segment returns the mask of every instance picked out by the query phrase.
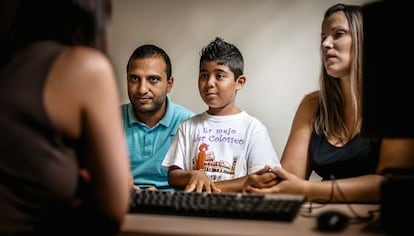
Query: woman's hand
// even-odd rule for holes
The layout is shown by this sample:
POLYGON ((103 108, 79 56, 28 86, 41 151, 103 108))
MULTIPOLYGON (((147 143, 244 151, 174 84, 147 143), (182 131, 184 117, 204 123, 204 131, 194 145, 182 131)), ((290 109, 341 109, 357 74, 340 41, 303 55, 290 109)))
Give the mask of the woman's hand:
POLYGON ((246 186, 246 191, 254 193, 279 193, 302 194, 306 194, 309 184, 307 180, 300 179, 300 178, 293 174, 292 174, 280 167, 276 167, 271 169, 271 173, 275 174, 277 177, 277 183, 269 187, 260 188, 252 185, 246 186))
POLYGON ((89 172, 86 168, 80 168, 78 174, 78 184, 77 191, 74 197, 71 202, 71 205, 76 208, 77 207, 81 207, 85 201, 85 197, 89 194, 89 186, 92 180, 92 178, 89 172))

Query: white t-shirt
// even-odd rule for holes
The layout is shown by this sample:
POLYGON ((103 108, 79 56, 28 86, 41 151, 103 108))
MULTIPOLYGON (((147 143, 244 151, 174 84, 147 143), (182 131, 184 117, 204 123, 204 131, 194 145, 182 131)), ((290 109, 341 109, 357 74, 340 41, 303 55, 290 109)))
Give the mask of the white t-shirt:
POLYGON ((257 119, 243 111, 237 114, 225 116, 218 116, 210 115, 206 112, 197 115, 183 122, 180 127, 162 163, 163 167, 167 168, 171 166, 176 166, 184 170, 204 170, 207 176, 213 181, 220 181, 232 179, 248 175, 261 169, 266 165, 273 167, 280 166, 280 162, 275 151, 265 126, 257 119))

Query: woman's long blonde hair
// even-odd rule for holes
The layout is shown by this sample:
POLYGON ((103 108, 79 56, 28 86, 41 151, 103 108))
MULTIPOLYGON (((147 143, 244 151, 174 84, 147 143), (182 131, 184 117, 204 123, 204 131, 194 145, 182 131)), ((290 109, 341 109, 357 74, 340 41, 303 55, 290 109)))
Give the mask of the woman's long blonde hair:
POLYGON ((344 12, 348 22, 352 39, 351 55, 352 61, 350 71, 350 84, 352 105, 354 112, 354 123, 348 128, 345 122, 344 101, 343 95, 341 89, 340 80, 332 77, 327 74, 323 61, 321 65, 320 83, 319 106, 318 110, 315 115, 314 126, 315 133, 322 133, 327 137, 333 137, 339 140, 340 144, 348 141, 352 138, 356 131, 360 131, 362 119, 361 108, 362 79, 363 41, 363 23, 362 10, 360 6, 340 4, 336 4, 328 9, 324 15, 324 20, 334 13, 340 11, 344 12))

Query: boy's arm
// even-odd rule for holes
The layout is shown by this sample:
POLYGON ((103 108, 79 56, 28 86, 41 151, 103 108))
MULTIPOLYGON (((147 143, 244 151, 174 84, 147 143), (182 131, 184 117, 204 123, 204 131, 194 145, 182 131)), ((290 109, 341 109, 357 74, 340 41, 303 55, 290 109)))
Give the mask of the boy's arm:
POLYGON ((272 173, 267 165, 264 168, 254 173, 241 177, 230 180, 220 181, 215 183, 217 187, 221 189, 224 192, 246 192, 247 187, 250 186, 258 188, 271 187, 277 183, 277 176, 273 172, 272 173))
POLYGON ((245 176, 237 178, 228 180, 220 181, 215 182, 215 186, 221 190, 223 192, 242 192, 244 184, 248 176, 245 176))
POLYGON ((262 186, 274 185, 276 180, 274 173, 268 171, 268 166, 259 171, 255 173, 245 176, 229 180, 214 182, 209 179, 202 170, 185 171, 180 168, 176 166, 172 166, 169 168, 168 179, 170 185, 176 188, 183 189, 187 192, 194 192, 192 191, 201 192, 244 192, 247 185, 257 186, 264 187, 262 186))
POLYGON ((189 180, 191 176, 189 171, 185 171, 180 168, 176 166, 170 166, 168 172, 168 180, 169 184, 175 188, 179 188, 180 189, 185 187, 189 180))

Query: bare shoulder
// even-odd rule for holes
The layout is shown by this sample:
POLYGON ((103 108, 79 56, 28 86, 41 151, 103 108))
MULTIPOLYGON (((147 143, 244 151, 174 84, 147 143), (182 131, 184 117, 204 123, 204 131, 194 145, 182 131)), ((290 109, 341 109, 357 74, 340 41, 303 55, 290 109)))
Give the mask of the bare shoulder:
POLYGON ((300 106, 303 110, 305 107, 308 111, 308 109, 314 111, 318 106, 319 102, 319 98, 320 94, 319 89, 318 91, 314 91, 310 93, 305 95, 302 100, 300 104, 300 106))
POLYGON ((66 50, 66 57, 76 59, 82 61, 92 59, 101 60, 106 61, 106 57, 103 53, 96 49, 88 47, 82 46, 71 46, 73 47, 68 47, 66 50))
POLYGON ((64 51, 59 59, 61 67, 65 71, 66 75, 73 75, 71 79, 76 78, 80 79, 87 80, 95 78, 105 78, 113 76, 113 69, 111 64, 108 58, 101 52, 97 50, 92 48, 79 46, 69 47, 64 51))
POLYGON ((66 47, 58 57, 51 69, 48 76, 48 81, 45 87, 45 92, 50 110, 56 110, 55 107, 72 107, 72 111, 76 114, 76 107, 85 105, 85 103, 94 100, 91 98, 102 97, 101 94, 106 94, 105 98, 112 99, 116 93, 116 77, 112 66, 105 54, 95 49, 86 47, 76 46, 74 47, 66 47), (55 99, 60 96, 64 96, 70 98, 65 100, 55 99), (58 104, 50 104, 54 102, 58 104))
POLYGON ((318 90, 316 91, 314 91, 305 95, 302 101, 303 102, 309 103, 307 102, 315 103, 316 101, 316 104, 319 100, 320 91, 318 90))

